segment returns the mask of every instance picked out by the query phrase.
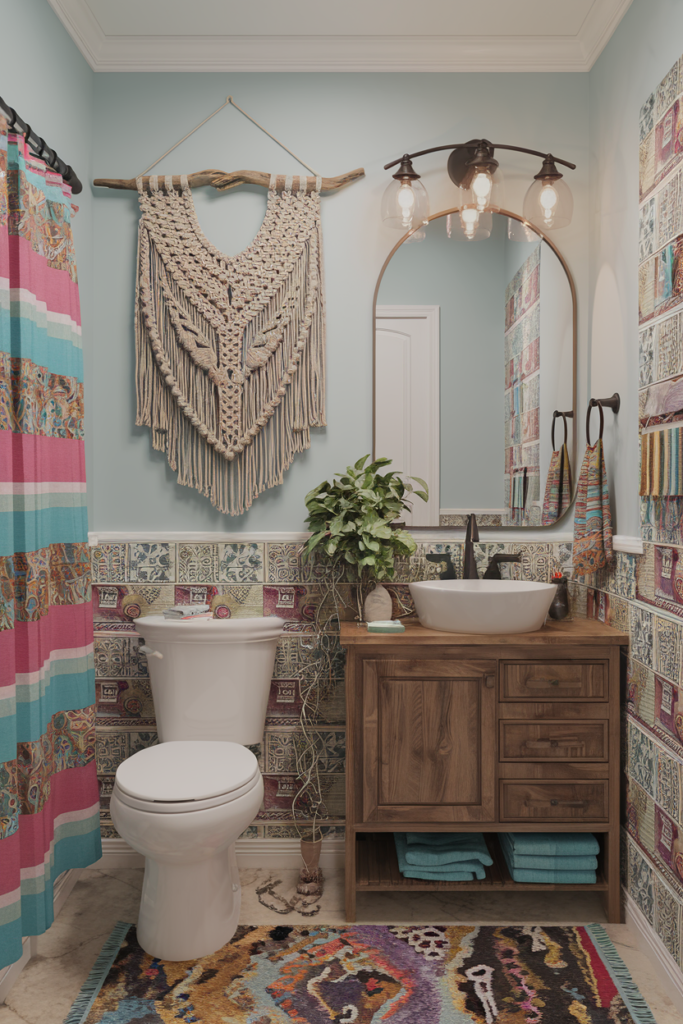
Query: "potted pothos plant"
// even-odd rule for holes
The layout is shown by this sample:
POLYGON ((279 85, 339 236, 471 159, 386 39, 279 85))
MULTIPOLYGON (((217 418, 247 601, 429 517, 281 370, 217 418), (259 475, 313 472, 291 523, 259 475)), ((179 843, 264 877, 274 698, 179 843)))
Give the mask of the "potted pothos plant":
POLYGON ((404 511, 412 512, 412 495, 428 501, 428 485, 419 477, 405 477, 397 471, 380 472, 393 461, 388 458, 379 458, 366 465, 370 455, 366 455, 329 482, 325 481, 308 493, 305 502, 308 513, 306 523, 312 534, 304 548, 304 559, 309 558, 314 551, 322 552, 334 563, 345 562, 356 567, 358 575, 357 599, 359 619, 363 619, 362 599, 370 581, 374 580, 377 589, 382 580, 394 578, 394 557, 409 557, 417 548, 412 536, 396 522, 404 511), (410 481, 414 481, 420 486, 416 490, 410 481))
MULTIPOLYGON (((332 696, 339 645, 331 642, 340 614, 339 566, 344 563, 355 567, 357 578, 356 592, 359 618, 363 618, 362 593, 372 578, 376 582, 394 577, 394 560, 396 556, 408 557, 417 549, 413 537, 396 522, 403 512, 412 510, 411 495, 428 501, 428 486, 417 476, 405 479, 396 471, 380 472, 392 462, 387 458, 379 458, 366 465, 370 456, 366 455, 340 474, 314 488, 305 498, 308 515, 306 520, 311 536, 304 548, 303 557, 308 560, 315 552, 329 560, 331 571, 325 574, 326 599, 317 603, 315 617, 317 644, 306 660, 299 677, 301 706, 299 731, 294 736, 296 771, 300 784, 292 802, 292 814, 301 839, 301 851, 304 862, 295 896, 288 902, 269 889, 269 894, 283 904, 282 910, 273 904, 264 904, 282 914, 296 909, 307 917, 318 913, 323 880, 319 866, 324 822, 327 817, 322 790, 320 763, 325 754, 324 743, 318 724, 323 700, 332 696), (414 490, 411 479, 420 486, 414 490)), ((384 590, 390 609, 392 597, 384 590)), ((262 900, 268 886, 258 892, 262 900)))

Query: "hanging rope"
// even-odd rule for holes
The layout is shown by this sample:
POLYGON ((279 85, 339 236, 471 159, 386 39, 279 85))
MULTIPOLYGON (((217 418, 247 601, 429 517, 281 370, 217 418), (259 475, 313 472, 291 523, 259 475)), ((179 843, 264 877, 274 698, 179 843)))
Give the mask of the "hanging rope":
POLYGON ((200 128, 227 106, 231 105, 263 132, 312 174, 317 175, 316 171, 298 157, 287 147, 238 105, 234 101, 232 96, 228 96, 225 102, 200 122, 141 173, 138 177, 145 175, 200 128))

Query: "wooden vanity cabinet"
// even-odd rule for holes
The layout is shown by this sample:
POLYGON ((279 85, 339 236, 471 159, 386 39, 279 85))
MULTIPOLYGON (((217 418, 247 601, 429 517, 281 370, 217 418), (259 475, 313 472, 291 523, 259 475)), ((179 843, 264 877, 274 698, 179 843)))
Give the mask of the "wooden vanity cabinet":
POLYGON ((343 623, 340 640, 347 651, 346 686, 347 719, 346 794, 346 918, 354 921, 357 891, 516 889, 598 889, 604 896, 609 921, 621 920, 619 878, 619 696, 620 647, 628 643, 628 635, 589 619, 549 624, 539 631, 516 636, 445 633, 408 623, 404 634, 369 634, 364 625, 343 623), (601 840, 598 879, 595 885, 548 885, 513 882, 495 837, 504 831, 591 831, 601 840), (406 879, 399 873, 393 841, 393 831, 484 832, 494 861, 484 880, 453 882, 406 879))

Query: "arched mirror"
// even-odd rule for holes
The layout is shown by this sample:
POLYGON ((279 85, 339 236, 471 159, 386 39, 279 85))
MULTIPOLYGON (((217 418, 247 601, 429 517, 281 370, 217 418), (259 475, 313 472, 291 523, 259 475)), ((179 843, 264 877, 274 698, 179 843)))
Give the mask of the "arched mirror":
POLYGON ((415 501, 409 526, 463 526, 466 513, 475 512, 481 526, 523 527, 551 525, 564 515, 572 497, 576 450, 576 298, 573 280, 564 259, 549 238, 511 212, 489 213, 481 226, 487 237, 466 238, 457 209, 435 214, 424 227, 399 241, 384 264, 374 295, 374 455, 392 458, 395 468, 428 481, 430 502, 415 501))

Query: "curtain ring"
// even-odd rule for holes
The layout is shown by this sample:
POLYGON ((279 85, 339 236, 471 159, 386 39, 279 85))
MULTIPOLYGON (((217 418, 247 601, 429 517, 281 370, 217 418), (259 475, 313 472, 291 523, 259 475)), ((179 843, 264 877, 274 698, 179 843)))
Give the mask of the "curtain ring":
POLYGON ((555 420, 560 416, 562 417, 564 426, 564 444, 566 447, 568 440, 568 429, 567 420, 564 412, 562 412, 555 410, 553 414, 551 433, 551 442, 552 450, 555 451, 555 442, 554 438, 555 424, 555 420))
POLYGON ((590 417, 592 408, 596 406, 599 408, 600 414, 600 427, 599 440, 602 440, 604 427, 604 413, 602 403, 598 400, 592 398, 589 403, 587 412, 586 423, 586 433, 587 443, 589 447, 591 446, 590 437, 590 417))

